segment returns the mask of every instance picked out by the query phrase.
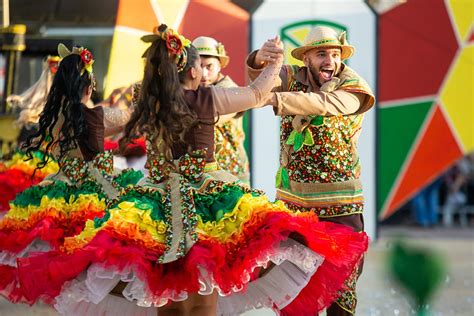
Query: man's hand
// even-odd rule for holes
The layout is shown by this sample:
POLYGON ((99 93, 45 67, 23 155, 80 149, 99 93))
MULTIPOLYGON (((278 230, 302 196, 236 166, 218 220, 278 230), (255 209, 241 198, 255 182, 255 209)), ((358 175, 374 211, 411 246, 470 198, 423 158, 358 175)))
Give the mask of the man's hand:
POLYGON ((278 102, 276 94, 273 91, 271 94, 270 92, 267 98, 263 103, 263 105, 269 105, 274 107, 277 106, 278 102))
POLYGON ((264 67, 267 63, 274 62, 283 57, 284 50, 283 49, 283 44, 277 35, 275 38, 267 40, 257 52, 255 57, 255 61, 254 68, 260 68, 264 67))

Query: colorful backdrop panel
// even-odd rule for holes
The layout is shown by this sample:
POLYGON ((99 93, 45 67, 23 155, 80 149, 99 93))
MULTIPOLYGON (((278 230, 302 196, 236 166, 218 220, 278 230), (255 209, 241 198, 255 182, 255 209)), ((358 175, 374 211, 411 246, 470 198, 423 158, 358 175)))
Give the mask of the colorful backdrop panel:
POLYGON ((380 112, 377 132, 379 136, 378 153, 381 168, 377 171, 378 189, 377 206, 379 217, 382 221, 394 213, 422 188, 441 175, 457 160, 474 149, 474 96, 472 92, 474 71, 474 49, 470 37, 473 31, 474 13, 474 2, 465 0, 411 0, 380 15, 379 50, 380 65, 378 75, 380 112))
POLYGON ((185 0, 170 1, 166 0, 119 0, 119 4, 109 63, 109 68, 106 83, 105 95, 109 94, 115 88, 127 86, 141 79, 143 75, 143 61, 141 56, 148 45, 140 41, 140 37, 151 32, 155 26, 164 23, 177 30, 190 39, 203 35, 214 37, 224 44, 231 59, 230 65, 225 69, 225 73, 230 75, 238 84, 245 84, 245 70, 243 66, 244 59, 248 51, 248 24, 249 16, 247 12, 231 2, 221 1, 217 5, 216 1, 208 0, 193 1, 185 0))

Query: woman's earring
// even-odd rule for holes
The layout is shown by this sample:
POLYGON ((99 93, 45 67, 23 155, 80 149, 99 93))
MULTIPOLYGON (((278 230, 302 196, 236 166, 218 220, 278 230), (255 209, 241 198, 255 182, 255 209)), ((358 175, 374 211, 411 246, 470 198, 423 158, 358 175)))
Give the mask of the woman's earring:
POLYGON ((97 83, 95 77, 96 76, 92 76, 91 85, 92 90, 95 91, 96 91, 96 87, 97 83))

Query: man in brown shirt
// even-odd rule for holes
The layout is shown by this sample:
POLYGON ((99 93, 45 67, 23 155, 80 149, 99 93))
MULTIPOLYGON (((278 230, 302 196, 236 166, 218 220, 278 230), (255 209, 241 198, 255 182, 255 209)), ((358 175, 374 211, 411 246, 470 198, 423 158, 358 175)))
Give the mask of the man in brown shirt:
MULTIPOLYGON (((249 169, 248 160, 244 145, 245 134, 243 128, 243 113, 238 113, 221 116, 215 127, 215 158, 220 168, 229 172, 236 176, 241 180, 247 183, 249 182, 249 169)), ((211 37, 200 36, 194 40, 193 44, 197 49, 200 55, 203 72, 201 83, 204 86, 208 86, 213 85, 226 88, 237 86, 229 76, 222 74, 221 70, 227 66, 229 62, 229 58, 226 53, 224 46, 211 37)))
MULTIPOLYGON (((292 56, 304 62, 304 67, 284 65, 280 73, 280 83, 274 87, 274 92, 268 102, 274 106, 275 114, 281 116, 280 159, 280 168, 276 176, 277 198, 284 201, 290 209, 316 212, 322 221, 329 221, 347 225, 357 231, 363 231, 363 198, 360 178, 360 166, 357 150, 357 142, 362 126, 363 113, 374 105, 374 96, 366 82, 354 71, 342 62, 353 55, 355 48, 347 43, 344 31, 341 35, 329 27, 319 26, 311 30, 305 40, 304 45, 293 50, 292 56)), ((362 267, 362 263, 346 282, 347 290, 341 291, 340 296, 327 310, 327 316, 354 314, 357 300, 355 290, 356 282, 362 267)), ((264 65, 277 56, 281 46, 278 38, 266 42, 260 49, 249 56, 247 62, 250 79, 254 79, 264 65)))

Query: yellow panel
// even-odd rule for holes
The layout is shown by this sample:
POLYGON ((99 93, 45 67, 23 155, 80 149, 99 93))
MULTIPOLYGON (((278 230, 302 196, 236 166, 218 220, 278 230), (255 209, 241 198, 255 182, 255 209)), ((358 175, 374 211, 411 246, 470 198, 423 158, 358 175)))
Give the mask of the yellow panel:
POLYGON ((284 54, 285 58, 284 63, 286 64, 290 64, 290 58, 292 58, 293 59, 291 55, 291 52, 295 47, 291 42, 283 40, 284 46, 284 54))
POLYGON ((309 32, 311 28, 307 25, 303 25, 299 26, 296 26, 292 28, 287 30, 283 35, 283 40, 285 48, 285 64, 287 64, 303 66, 303 62, 296 59, 291 56, 291 51, 297 47, 291 42, 288 40, 292 40, 299 45, 303 45, 304 39, 309 32))
POLYGON ((289 32, 290 33, 292 38, 297 42, 303 44, 304 40, 304 39, 309 32, 310 31, 310 27, 306 26, 305 27, 301 27, 294 29, 289 32))
POLYGON ((441 93, 441 101, 449 116, 456 130, 466 152, 474 150, 474 93, 472 89, 474 86, 474 68, 473 64, 474 58, 474 46, 472 45, 463 49, 458 58, 441 93))
POLYGON ((284 42, 285 50, 285 64, 303 66, 304 64, 303 62, 296 59, 291 55, 291 51, 296 48, 293 44, 287 41, 284 42))
POLYGON ((1 141, 15 141, 18 136, 19 132, 20 131, 18 127, 15 123, 16 117, 13 115, 7 115, 9 114, 0 116, 0 129, 2 132, 0 136, 1 141))
POLYGON ((474 1, 470 0, 449 0, 449 5, 450 5, 454 20, 462 41, 465 42, 469 34, 474 21, 474 1))
POLYGON ((166 0, 158 0, 157 3, 159 5, 159 9, 163 19, 166 24, 171 27, 178 28, 179 25, 183 16, 189 1, 187 0, 172 0, 174 1, 166 0))
POLYGON ((115 30, 113 39, 109 64, 109 67, 106 80, 106 87, 104 93, 105 98, 115 89, 121 87, 128 86, 137 81, 141 80, 143 76, 143 69, 144 65, 141 57, 143 53, 149 45, 141 41, 140 37, 146 33, 123 31, 119 28, 115 30))
POLYGON ((0 138, 2 145, 0 148, 0 154, 9 152, 12 150, 11 146, 16 146, 16 141, 20 131, 18 127, 15 123, 16 117, 12 115, 2 115, 0 118, 0 132, 1 130, 0 138))

